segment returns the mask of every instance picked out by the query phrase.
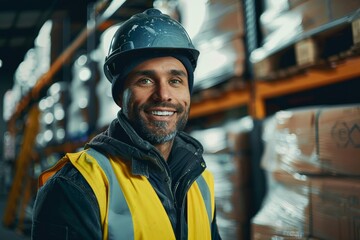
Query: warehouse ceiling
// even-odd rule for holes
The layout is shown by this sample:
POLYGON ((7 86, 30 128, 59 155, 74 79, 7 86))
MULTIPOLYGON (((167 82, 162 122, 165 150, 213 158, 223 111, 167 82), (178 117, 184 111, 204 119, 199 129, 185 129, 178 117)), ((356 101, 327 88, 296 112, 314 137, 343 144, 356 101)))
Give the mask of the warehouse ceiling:
MULTIPOLYGON (((91 9, 103 9, 113 1, 100 0, 40 0, 22 1, 0 0, 0 66, 0 76, 8 75, 12 75, 23 60, 26 52, 34 46, 34 41, 38 34, 40 29, 46 21, 56 15, 68 16, 72 23, 81 24, 85 26, 87 19, 89 6, 94 7, 91 9)), ((136 12, 140 12, 147 8, 152 6, 153 1, 147 0, 128 0, 121 6, 120 10, 116 12, 110 20, 119 21, 126 19, 136 12)))

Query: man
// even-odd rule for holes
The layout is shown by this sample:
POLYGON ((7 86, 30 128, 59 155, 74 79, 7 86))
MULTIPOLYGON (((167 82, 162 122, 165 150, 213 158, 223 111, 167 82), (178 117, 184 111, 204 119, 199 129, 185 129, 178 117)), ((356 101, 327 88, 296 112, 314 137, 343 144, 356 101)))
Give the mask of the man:
POLYGON ((135 15, 120 26, 113 38, 104 67, 105 74, 112 83, 112 92, 114 100, 121 108, 116 119, 112 122, 107 130, 90 141, 81 152, 67 154, 56 166, 42 174, 39 179, 40 187, 34 207, 32 238, 39 239, 220 239, 216 223, 213 177, 206 169, 202 154, 203 149, 200 143, 182 131, 187 121, 190 107, 190 96, 193 84, 193 74, 199 53, 193 46, 186 32, 180 24, 155 9, 150 9, 142 13, 135 15))

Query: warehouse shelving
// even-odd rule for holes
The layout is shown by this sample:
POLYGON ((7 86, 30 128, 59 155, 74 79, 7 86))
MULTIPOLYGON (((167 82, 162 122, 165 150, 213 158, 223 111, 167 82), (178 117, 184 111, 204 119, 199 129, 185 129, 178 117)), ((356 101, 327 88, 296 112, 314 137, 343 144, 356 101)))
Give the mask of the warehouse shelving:
MULTIPOLYGON (((39 130, 39 118, 40 112, 36 104, 40 99, 42 91, 47 88, 53 83, 55 75, 68 63, 80 47, 87 43, 88 38, 98 30, 106 28, 111 22, 110 18, 115 11, 121 7, 122 1, 114 1, 109 4, 105 2, 101 4, 95 9, 96 17, 89 19, 86 25, 71 44, 57 57, 51 65, 48 71, 40 77, 32 89, 23 97, 17 105, 12 115, 8 121, 7 127, 11 135, 15 136, 19 133, 19 129, 23 128, 23 138, 21 148, 16 160, 16 165, 14 179, 8 196, 7 203, 4 214, 3 223, 6 227, 11 227, 17 224, 17 230, 22 231, 25 215, 25 209, 30 200, 33 195, 32 188, 34 180, 30 173, 33 163, 39 161, 35 148, 36 136, 39 130), (22 127, 19 127, 19 122, 21 122, 22 127)), ((52 151, 64 152, 72 150, 79 144, 71 143, 44 149, 45 154, 50 155, 52 151)))
POLYGON ((208 115, 222 111, 234 108, 240 106, 248 105, 251 99, 250 91, 248 86, 247 88, 238 90, 228 91, 224 93, 219 97, 209 99, 192 104, 190 112, 190 118, 195 118, 208 115))
POLYGON ((193 104, 190 117, 194 118, 208 115, 236 107, 247 106, 250 115, 258 119, 266 118, 266 100, 300 92, 327 86, 349 80, 360 76, 360 59, 359 55, 360 37, 360 25, 359 10, 352 14, 319 27, 310 31, 305 32, 281 44, 270 49, 266 49, 260 48, 253 51, 251 55, 254 74, 253 80, 248 82, 249 87, 245 89, 228 92, 216 97, 216 99, 207 100, 193 104), (279 63, 287 62, 287 66, 281 66, 279 63), (326 50, 331 50, 331 54, 324 52, 326 50), (253 54, 256 52, 261 52, 261 54, 253 54), (328 39, 330 43, 326 43, 328 39))
MULTIPOLYGON (((40 77, 34 86, 21 100, 17 105, 14 112, 10 118, 8 123, 9 125, 9 129, 14 129, 15 122, 17 118, 21 117, 24 113, 34 101, 38 101, 40 96, 41 91, 52 83, 54 79, 55 74, 59 72, 67 62, 69 62, 71 58, 81 46, 85 44, 88 38, 98 29, 102 29, 110 23, 107 20, 111 17, 111 13, 108 12, 105 4, 100 6, 97 12, 103 12, 97 16, 96 20, 93 19, 89 20, 86 26, 78 35, 75 39, 54 61, 51 65, 48 71, 40 77)), ((111 12, 113 12, 117 9, 112 8, 111 12)))
POLYGON ((266 116, 265 107, 265 100, 267 99, 298 92, 326 86, 337 83, 349 80, 355 77, 360 77, 360 57, 348 58, 343 62, 341 62, 330 68, 326 69, 309 69, 306 73, 284 79, 266 82, 267 81, 256 81, 255 88, 256 95, 254 99, 254 117, 262 119, 266 116))
MULTIPOLYGON (((280 79, 265 81, 257 79, 248 82, 247 86, 242 89, 229 90, 214 98, 192 103, 190 114, 190 118, 194 119, 229 110, 246 106, 250 115, 257 119, 262 119, 267 116, 266 107, 266 100, 279 97, 290 94, 309 90, 347 81, 354 78, 360 77, 360 56, 354 56, 333 63, 327 67, 315 67, 309 68, 302 72, 291 76, 280 79)), ((86 42, 88 37, 98 28, 107 28, 103 26, 110 23, 105 21, 100 24, 85 28, 72 43, 56 60, 51 66, 49 71, 41 77, 35 86, 22 100, 18 105, 13 115, 8 122, 8 128, 14 133, 17 119, 24 116, 25 112, 29 110, 34 111, 33 115, 39 114, 31 108, 32 103, 40 98, 40 92, 45 88, 53 81, 53 77, 72 56, 79 47, 86 42)), ((11 225, 14 221, 14 213, 21 196, 21 189, 19 185, 22 181, 26 170, 23 166, 28 166, 30 159, 26 157, 32 155, 32 151, 29 147, 34 144, 34 135, 25 142, 27 148, 23 148, 17 160, 17 164, 22 164, 22 167, 17 167, 17 171, 19 171, 15 177, 15 184, 9 197, 9 206, 6 213, 6 225, 11 225)), ((45 154, 49 155, 54 152, 70 152, 83 145, 81 141, 80 143, 68 143, 57 146, 50 146, 43 150, 45 154)), ((28 125, 25 130, 31 129, 32 134, 36 133, 32 126, 28 125)), ((27 116, 34 120, 36 117, 27 116)), ((359 91, 355 88, 354 91, 359 91)))
POLYGON ((326 68, 310 68, 305 73, 301 73, 291 77, 270 81, 255 80, 252 85, 253 91, 249 88, 242 90, 236 90, 225 93, 220 97, 193 104, 191 110, 191 117, 194 118, 208 115, 228 109, 238 107, 247 106, 252 116, 259 119, 266 117, 265 102, 268 99, 278 97, 289 94, 308 90, 326 86, 337 83, 349 80, 355 77, 360 77, 360 57, 357 56, 335 63, 330 67, 326 68))
MULTIPOLYGON (((331 67, 327 68, 311 68, 305 72, 294 76, 277 80, 267 81, 255 80, 251 86, 244 89, 228 91, 221 96, 214 99, 209 99, 192 104, 190 115, 191 118, 195 118, 208 115, 225 110, 237 107, 248 106, 251 115, 257 118, 262 118, 266 116, 264 104, 265 100, 271 98, 324 86, 347 80, 356 77, 360 77, 360 57, 352 57, 335 64, 331 67)), ((38 83, 28 96, 23 99, 19 104, 16 111, 10 121, 14 121, 27 107, 32 97, 37 95, 40 89, 51 80, 51 75, 58 69, 56 64, 53 71, 51 68, 48 73, 43 76, 42 81, 38 83)))
MULTIPOLYGON (((219 97, 198 102, 192 104, 190 118, 195 118, 204 116, 230 109, 243 106, 247 106, 249 110, 249 114, 256 118, 262 118, 266 116, 265 107, 265 100, 271 98, 328 85, 347 80, 353 77, 360 76, 360 69, 356 66, 360 66, 360 61, 358 57, 351 57, 329 68, 307 68, 305 74, 297 74, 291 77, 266 81, 256 79, 249 82, 247 87, 243 89, 238 89, 225 92, 219 97)), ((16 107, 15 111, 9 121, 9 129, 14 129, 16 119, 22 116, 34 100, 38 100, 41 91, 53 81, 53 77, 72 56, 78 48, 86 42, 88 37, 97 29, 105 29, 109 24, 110 13, 104 10, 106 6, 102 6, 102 15, 96 17, 96 21, 92 21, 65 50, 53 63, 48 72, 41 76, 38 82, 16 107)), ((353 25, 353 35, 358 38, 359 25, 358 12, 343 18, 323 26, 319 29, 315 29, 293 39, 292 45, 295 45, 305 39, 315 36, 325 35, 329 37, 332 29, 343 29, 353 25)), ((276 51, 276 49, 268 53, 269 60, 276 51)), ((283 46, 279 51, 286 47, 283 46)), ((310 48, 314 46, 307 46, 310 48)), ((287 46, 291 43, 287 43, 287 46)))

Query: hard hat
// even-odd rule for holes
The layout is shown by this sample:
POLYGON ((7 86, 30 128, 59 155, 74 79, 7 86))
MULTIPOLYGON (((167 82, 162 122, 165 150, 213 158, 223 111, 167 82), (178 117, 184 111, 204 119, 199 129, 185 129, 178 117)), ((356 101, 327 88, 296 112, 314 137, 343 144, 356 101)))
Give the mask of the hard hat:
MULTIPOLYGON (((178 22, 160 11, 152 8, 147 10, 142 13, 136 14, 119 26, 112 39, 109 50, 108 55, 105 59, 104 68, 104 72, 108 80, 112 83, 113 92, 113 99, 117 98, 114 94, 118 94, 119 86, 123 84, 124 78, 134 66, 133 60, 138 64, 143 60, 161 56, 181 56, 181 59, 186 59, 187 64, 183 65, 191 65, 191 75, 196 68, 199 52, 192 44, 191 40, 183 26, 178 22)), ((189 81, 190 92, 193 84, 193 75, 189 81)))

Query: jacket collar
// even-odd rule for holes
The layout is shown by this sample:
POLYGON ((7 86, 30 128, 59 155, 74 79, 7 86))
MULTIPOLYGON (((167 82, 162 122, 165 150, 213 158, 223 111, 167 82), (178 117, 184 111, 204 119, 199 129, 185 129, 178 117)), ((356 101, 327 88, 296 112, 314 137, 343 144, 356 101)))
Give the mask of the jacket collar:
MULTIPOLYGON (((132 127, 127 119, 121 111, 119 111, 117 118, 112 121, 107 130, 93 138, 84 148, 92 147, 99 151, 115 156, 123 161, 128 161, 132 163, 132 173, 136 175, 143 175, 149 178, 149 168, 157 168, 163 171, 169 171, 168 165, 155 147, 145 140, 140 137, 132 127)), ((176 158, 179 156, 176 152, 181 151, 183 156, 189 156, 190 155, 200 159, 203 163, 201 156, 203 152, 203 147, 198 141, 184 132, 179 132, 175 138, 172 152, 170 158, 176 158)), ((169 159, 169 161, 173 161, 173 159, 169 159)), ((186 163, 186 157, 184 164, 186 163)))

